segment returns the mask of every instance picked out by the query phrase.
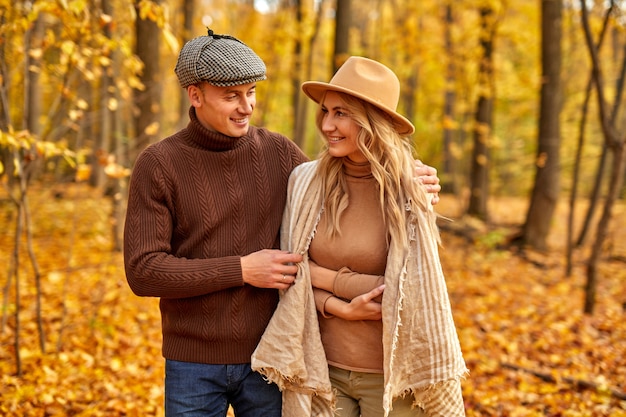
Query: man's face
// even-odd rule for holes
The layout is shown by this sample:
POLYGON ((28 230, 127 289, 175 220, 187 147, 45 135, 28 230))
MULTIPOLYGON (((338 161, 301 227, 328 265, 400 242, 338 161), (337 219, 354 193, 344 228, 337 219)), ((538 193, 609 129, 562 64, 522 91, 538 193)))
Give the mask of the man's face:
POLYGON ((229 87, 220 87, 204 82, 200 84, 188 87, 188 93, 191 103, 195 108, 198 119, 203 126, 210 130, 232 137, 240 137, 246 134, 248 130, 251 116, 256 103, 256 82, 252 83, 229 87))

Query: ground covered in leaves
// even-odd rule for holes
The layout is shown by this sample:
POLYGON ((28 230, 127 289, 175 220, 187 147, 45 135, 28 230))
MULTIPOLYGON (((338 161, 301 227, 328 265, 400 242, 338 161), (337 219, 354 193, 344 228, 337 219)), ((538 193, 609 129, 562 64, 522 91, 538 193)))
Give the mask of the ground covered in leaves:
MULTIPOLYGON (((625 206, 617 207, 601 268, 595 315, 583 315, 586 251, 576 252, 573 276, 565 278, 564 244, 567 209, 561 206, 554 225, 548 253, 518 252, 502 246, 525 217, 526 201, 494 199, 489 207, 494 221, 488 229, 459 218, 456 198, 445 195, 437 210, 474 230, 471 236, 444 230, 441 256, 447 278, 456 323, 470 374, 463 386, 467 416, 626 416, 626 285, 626 238, 622 232, 626 224, 625 206)), ((0 195, 0 264, 6 266, 0 280, 3 289, 2 320, 0 331, 0 416, 163 416, 163 361, 160 354, 160 320, 157 300, 133 296, 125 281, 121 254, 111 251, 109 204, 81 185, 58 189, 33 189, 30 195, 33 251, 41 281, 41 321, 37 313, 37 282, 25 240, 20 241, 18 280, 11 272, 15 238, 15 208, 4 193, 0 195)))

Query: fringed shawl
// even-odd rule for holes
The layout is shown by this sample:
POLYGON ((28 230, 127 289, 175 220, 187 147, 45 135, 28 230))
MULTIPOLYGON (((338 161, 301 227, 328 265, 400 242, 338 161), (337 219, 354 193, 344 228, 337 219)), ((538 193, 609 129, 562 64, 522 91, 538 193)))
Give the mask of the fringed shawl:
MULTIPOLYGON (((383 316, 384 386, 383 408, 387 417, 394 398, 409 394, 413 395, 415 404, 424 407, 427 415, 464 416, 462 404, 453 398, 448 407, 440 403, 431 414, 428 408, 430 398, 439 396, 437 391, 452 379, 457 381, 467 373, 453 321, 447 290, 438 254, 437 239, 428 226, 430 213, 414 212, 409 214, 409 247, 391 242, 385 274, 385 290, 382 303, 383 316)), ((304 255, 304 261, 298 265, 296 281, 291 288, 281 293, 280 302, 252 358, 252 367, 278 386, 283 393, 283 417, 299 417, 308 416, 333 417, 334 397, 328 375, 328 367, 321 339, 311 284, 307 252, 321 214, 323 205, 320 181, 315 180, 317 161, 298 166, 290 177, 287 202, 281 230, 281 248, 304 255)))

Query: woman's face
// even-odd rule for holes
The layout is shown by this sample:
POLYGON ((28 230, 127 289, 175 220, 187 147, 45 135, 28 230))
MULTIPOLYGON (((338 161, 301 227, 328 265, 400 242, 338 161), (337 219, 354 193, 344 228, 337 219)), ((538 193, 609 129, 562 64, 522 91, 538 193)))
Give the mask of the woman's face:
POLYGON ((321 129, 328 143, 329 154, 336 158, 347 157, 354 162, 367 162, 366 158, 357 146, 357 134, 360 128, 352 118, 338 92, 328 91, 326 94, 321 106, 323 115, 321 122, 321 129))

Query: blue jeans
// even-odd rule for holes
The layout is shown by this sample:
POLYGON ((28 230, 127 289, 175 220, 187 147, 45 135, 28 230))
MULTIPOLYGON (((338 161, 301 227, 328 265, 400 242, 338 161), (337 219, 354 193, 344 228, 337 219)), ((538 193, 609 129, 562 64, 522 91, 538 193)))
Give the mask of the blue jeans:
POLYGON ((270 384, 258 373, 251 370, 250 364, 219 365, 194 363, 166 360, 165 369, 165 417, 181 416, 190 417, 225 417, 231 404, 236 417, 281 417, 282 396, 276 384, 270 384))

